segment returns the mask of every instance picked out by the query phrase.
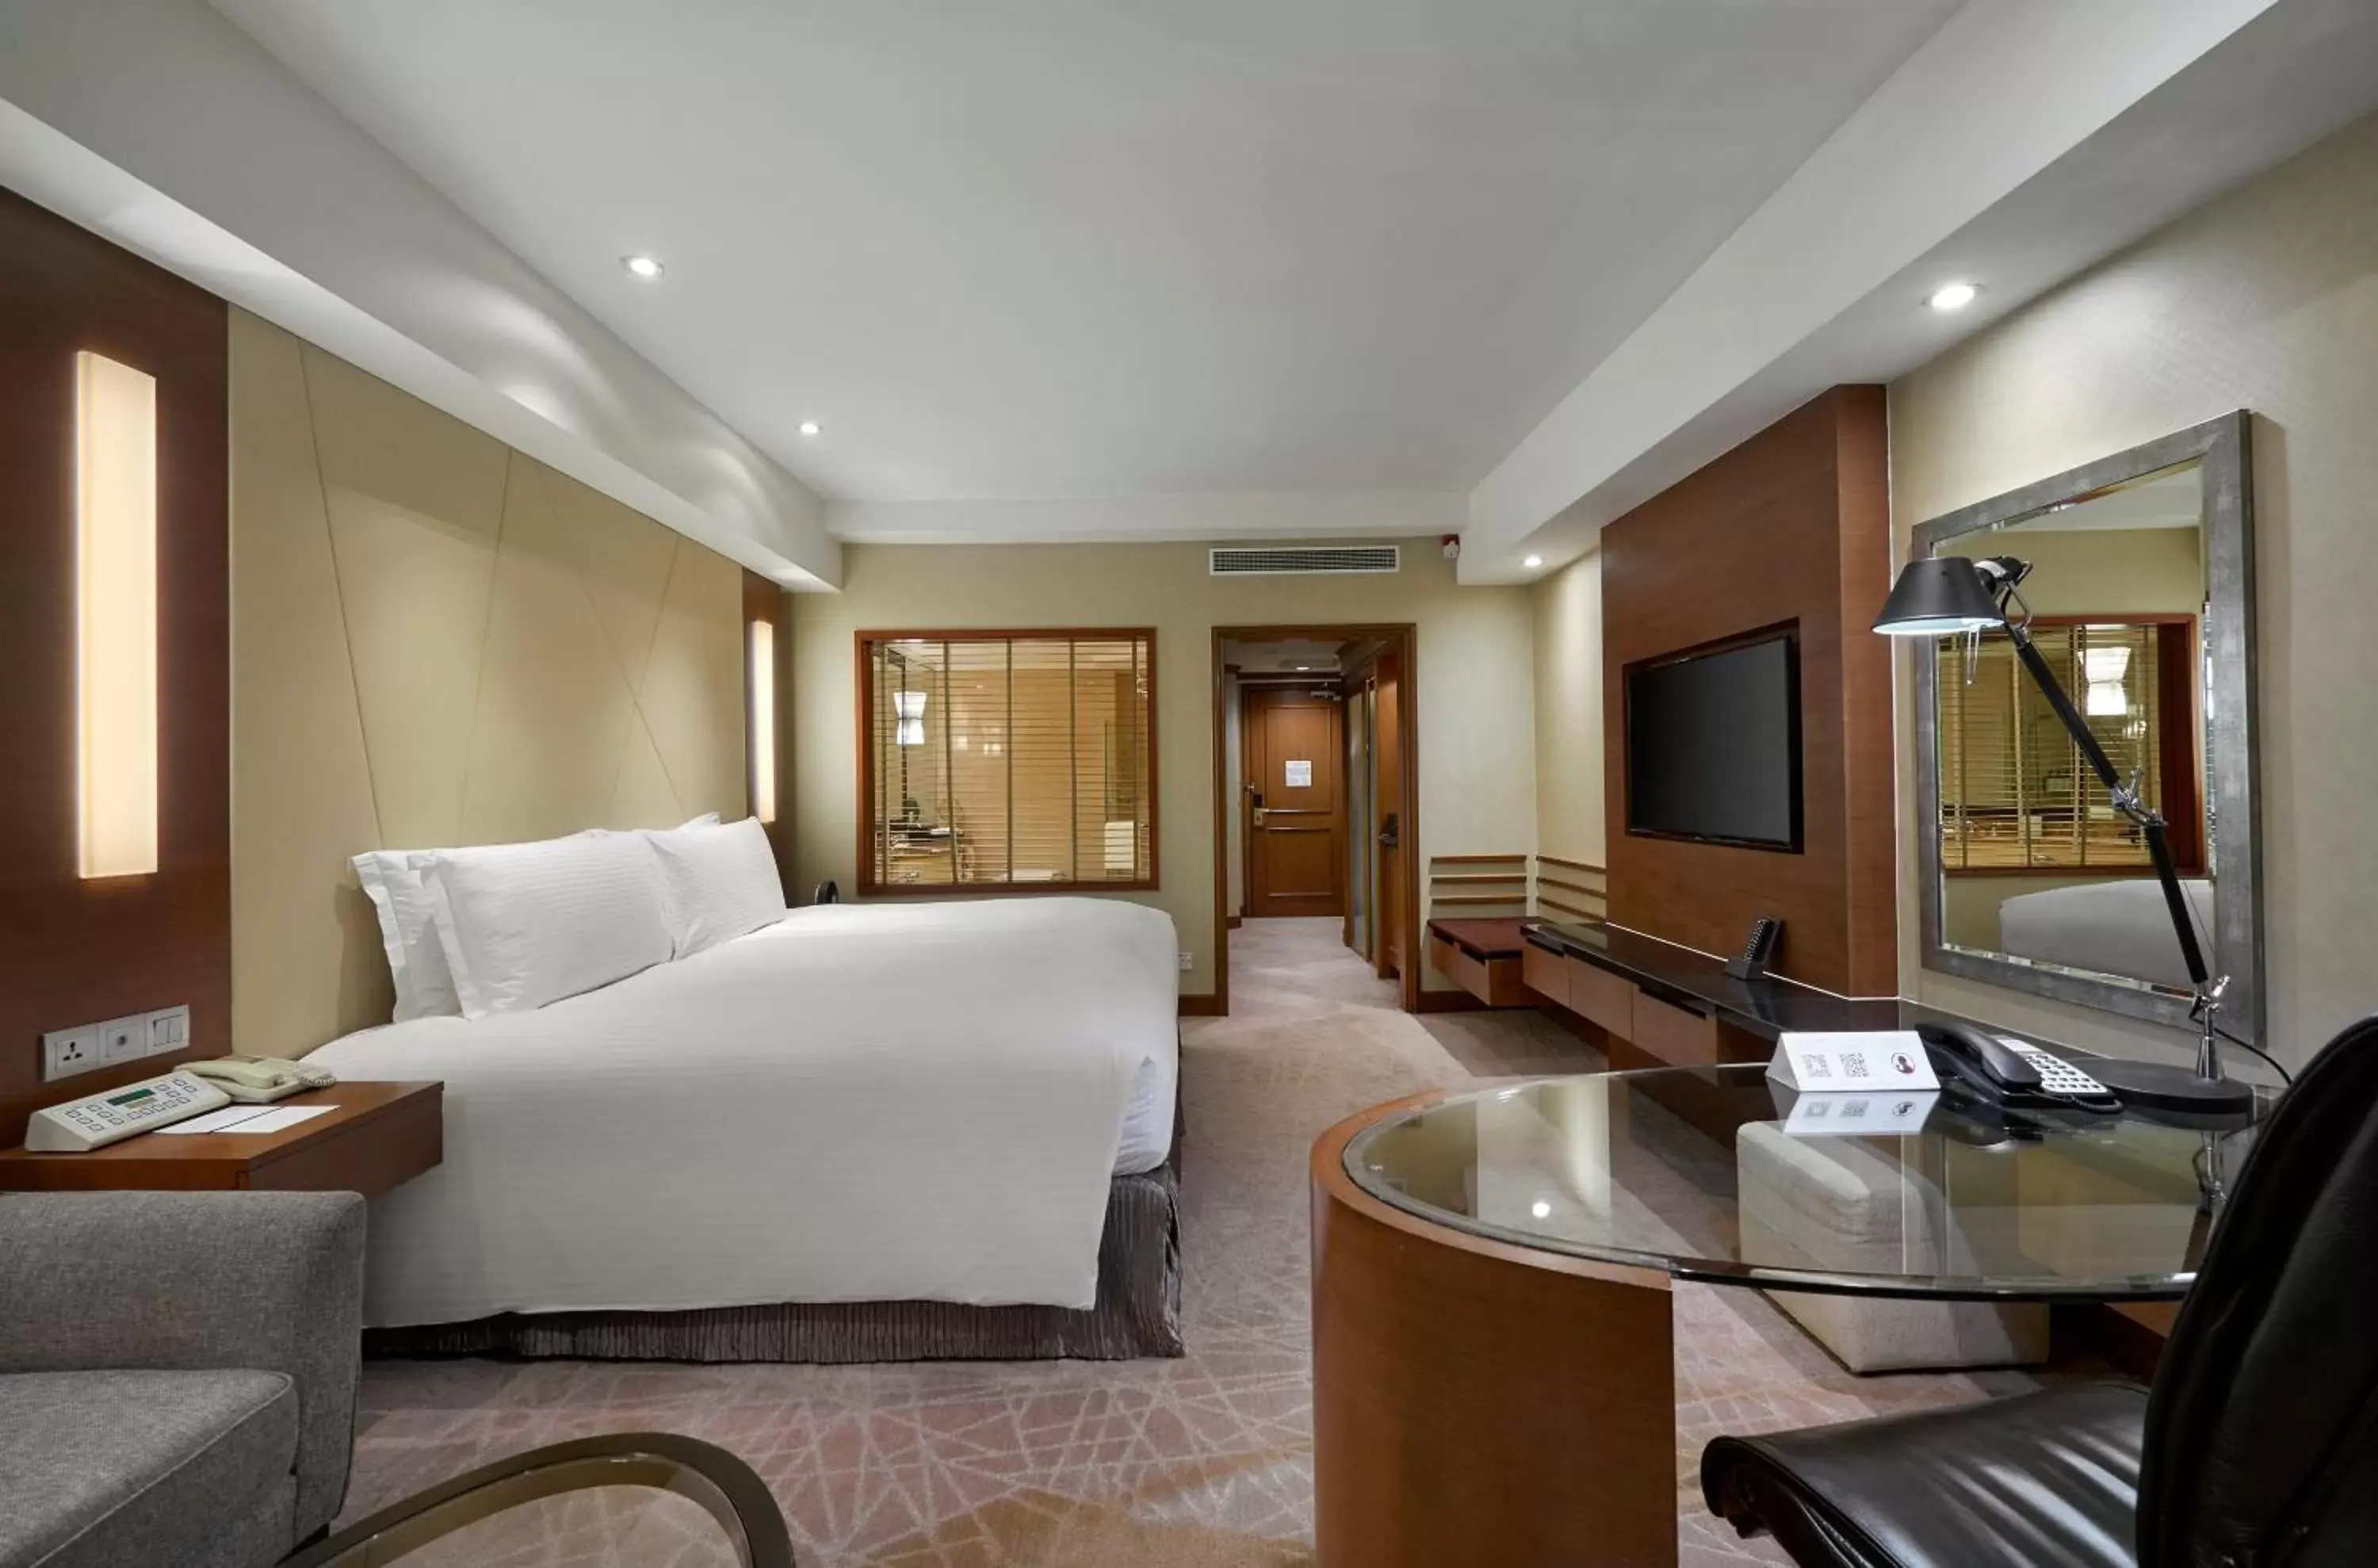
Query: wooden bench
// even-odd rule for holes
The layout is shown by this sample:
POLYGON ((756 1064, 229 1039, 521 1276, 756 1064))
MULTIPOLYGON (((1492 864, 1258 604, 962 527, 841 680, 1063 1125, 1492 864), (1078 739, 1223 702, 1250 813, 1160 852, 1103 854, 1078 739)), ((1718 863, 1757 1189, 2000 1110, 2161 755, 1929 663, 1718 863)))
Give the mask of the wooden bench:
POLYGON ((1428 925, 1430 960, 1436 969, 1491 1007, 1531 1007, 1541 1000, 1523 982, 1523 921, 1518 917, 1432 920, 1428 925))

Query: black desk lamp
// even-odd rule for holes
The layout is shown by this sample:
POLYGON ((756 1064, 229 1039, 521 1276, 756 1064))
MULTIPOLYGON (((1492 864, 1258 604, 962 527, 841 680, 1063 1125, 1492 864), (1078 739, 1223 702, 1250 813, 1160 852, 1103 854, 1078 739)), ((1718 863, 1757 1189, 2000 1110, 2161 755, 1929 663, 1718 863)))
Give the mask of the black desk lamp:
POLYGON ((2127 1104, 2215 1116, 2246 1112, 2253 1104, 2251 1088, 2221 1073, 2216 1019, 2228 977, 2211 977, 2168 847, 2166 822, 2136 793, 2135 779, 2126 783, 2026 633, 2031 612, 2016 590, 2031 564, 2006 555, 1980 560, 1941 556, 1911 561, 1903 571, 1872 629, 1884 635, 1933 638, 2005 629, 2020 659, 2108 793, 2112 807, 2139 827, 2159 880, 2194 993, 2191 1016, 2202 1028, 2194 1069, 2162 1064, 2108 1059, 2089 1064, 2086 1070, 2127 1104))

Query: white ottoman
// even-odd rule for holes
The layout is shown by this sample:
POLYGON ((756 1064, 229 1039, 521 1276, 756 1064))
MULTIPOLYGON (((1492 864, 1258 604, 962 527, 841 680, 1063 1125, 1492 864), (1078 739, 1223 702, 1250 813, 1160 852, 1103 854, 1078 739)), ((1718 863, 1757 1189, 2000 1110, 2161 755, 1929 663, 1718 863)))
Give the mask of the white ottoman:
MULTIPOLYGON (((1908 1181, 1899 1165, 1852 1137, 1794 1138, 1770 1123, 1749 1123, 1738 1128, 1736 1147, 1742 1254, 1747 1261, 1770 1266, 1918 1274, 1959 1271, 1962 1238, 1941 1222, 1938 1196, 1908 1181)), ((2036 1304, 1941 1303, 1770 1291, 1769 1297, 1854 1373, 2038 1364, 2048 1358, 2048 1309, 2036 1304)))

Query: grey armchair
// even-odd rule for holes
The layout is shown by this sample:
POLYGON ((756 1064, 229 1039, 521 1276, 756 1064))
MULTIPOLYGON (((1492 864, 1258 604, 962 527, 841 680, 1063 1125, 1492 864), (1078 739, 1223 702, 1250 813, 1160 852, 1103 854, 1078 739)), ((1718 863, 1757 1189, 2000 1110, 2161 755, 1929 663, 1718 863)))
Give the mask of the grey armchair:
POLYGON ((109 1193, 0 1197, 0 1568, 80 1568, 155 1562, 206 1568, 258 1568, 282 1560, 338 1514, 348 1480, 358 1375, 365 1205, 354 1193, 109 1193))

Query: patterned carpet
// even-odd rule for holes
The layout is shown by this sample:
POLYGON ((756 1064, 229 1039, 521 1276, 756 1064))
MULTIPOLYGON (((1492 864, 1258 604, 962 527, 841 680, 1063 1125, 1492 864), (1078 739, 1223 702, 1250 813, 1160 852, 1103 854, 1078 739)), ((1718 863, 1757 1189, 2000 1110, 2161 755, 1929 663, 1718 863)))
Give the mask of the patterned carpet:
MULTIPOLYGON (((1376 1102, 1473 1076, 1591 1069, 1599 1055, 1532 1013, 1403 1015, 1391 988, 1339 946, 1336 920, 1253 922, 1232 938, 1232 1017, 1188 1024, 1182 1080, 1189 1128, 1183 1183, 1188 1357, 1139 1363, 920 1364, 841 1368, 464 1361, 367 1363, 349 1519, 476 1465, 534 1445, 609 1430, 667 1429, 710 1439, 750 1461, 783 1504, 803 1568, 1075 1568, 1128 1563, 1173 1568, 1308 1563, 1311 1553, 1305 1157, 1314 1136, 1333 1121, 1376 1102)), ((1679 1505, 1687 1565, 1783 1561, 1702 1515, 1692 1477, 1706 1438, 1972 1399, 2030 1385, 2022 1374, 1852 1378, 1755 1294, 1687 1286, 1678 1288, 1679 1505)), ((691 1505, 612 1495, 545 1509, 500 1540, 491 1533, 442 1557, 443 1562, 705 1565, 729 1560, 703 1546, 691 1505)))

